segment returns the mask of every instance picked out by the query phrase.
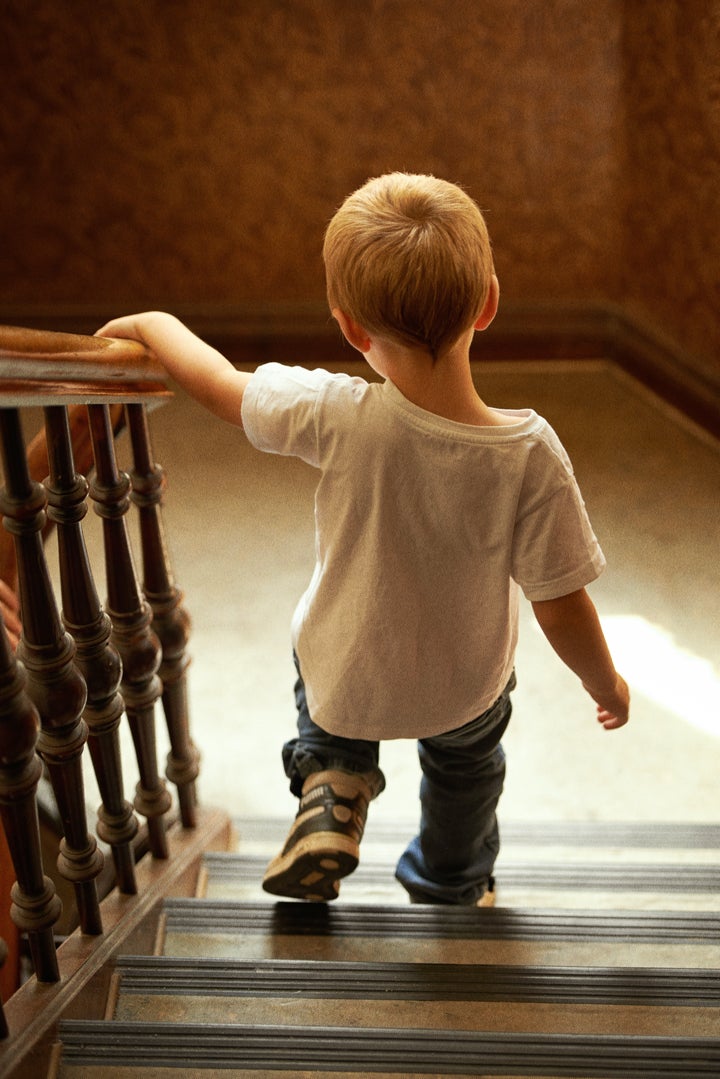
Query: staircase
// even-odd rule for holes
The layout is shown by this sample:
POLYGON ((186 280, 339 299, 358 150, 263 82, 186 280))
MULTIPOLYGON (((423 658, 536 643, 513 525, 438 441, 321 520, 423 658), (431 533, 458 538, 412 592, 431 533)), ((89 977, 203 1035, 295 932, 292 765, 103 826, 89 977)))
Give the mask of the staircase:
POLYGON ((95 1018, 63 1018, 48 1075, 55 1079, 156 1079, 174 1076, 304 1077, 427 1076, 719 1077, 720 1069, 720 827, 706 825, 506 824, 497 872, 498 896, 495 909, 411 906, 393 878, 393 866, 413 827, 383 826, 370 820, 357 873, 343 882, 339 901, 330 905, 271 901, 259 887, 264 865, 284 838, 287 822, 238 821, 238 851, 204 855, 195 898, 166 898, 151 954, 117 954, 107 966, 95 1018))

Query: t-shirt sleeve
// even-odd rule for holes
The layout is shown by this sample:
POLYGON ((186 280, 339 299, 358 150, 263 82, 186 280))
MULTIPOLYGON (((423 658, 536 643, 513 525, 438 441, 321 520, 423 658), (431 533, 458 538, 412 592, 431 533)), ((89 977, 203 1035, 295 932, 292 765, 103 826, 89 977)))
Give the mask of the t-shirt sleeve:
POLYGON ((296 456, 317 467, 318 463, 318 443, 315 416, 318 401, 327 382, 332 376, 322 370, 311 371, 298 367, 289 367, 274 362, 257 367, 243 394, 242 413, 243 427, 250 442, 259 450, 284 455, 296 456))
POLYGON ((516 521, 513 542, 512 575, 530 602, 556 599, 586 586, 601 574, 607 563, 593 530, 569 460, 558 442, 539 464, 543 480, 531 483, 533 494, 524 503, 516 521))

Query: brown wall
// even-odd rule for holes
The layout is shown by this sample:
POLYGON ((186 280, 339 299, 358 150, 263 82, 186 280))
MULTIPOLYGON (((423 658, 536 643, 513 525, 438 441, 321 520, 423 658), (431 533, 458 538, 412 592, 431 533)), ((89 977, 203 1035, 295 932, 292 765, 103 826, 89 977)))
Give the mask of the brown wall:
POLYGON ((208 0, 10 0, 4 17, 1 199, 0 302, 6 314, 81 305, 102 313, 155 304, 188 310, 199 304, 216 311, 322 299, 321 233, 339 200, 368 176, 392 168, 434 172, 464 184, 487 212, 504 298, 521 303, 626 303, 710 367, 720 343, 713 307, 720 277, 716 255, 718 135, 718 0, 208 0), (667 301, 680 270, 688 271, 682 312, 667 301))
POLYGON ((623 184, 624 191, 623 302, 632 313, 672 335, 687 352, 705 362, 707 372, 720 372, 720 4, 715 0, 627 0, 623 55, 625 117, 623 184))
POLYGON ((615 257, 616 231, 605 210, 615 199, 620 26, 617 0, 378 0, 108 0, 17 1, 4 87, 12 102, 2 121, 9 129, 10 168, 2 170, 5 242, 1 285, 5 301, 237 302, 261 299, 322 298, 321 232, 339 201, 367 177, 393 168, 434 172, 465 184, 488 212, 506 293, 515 296, 603 295, 615 257))

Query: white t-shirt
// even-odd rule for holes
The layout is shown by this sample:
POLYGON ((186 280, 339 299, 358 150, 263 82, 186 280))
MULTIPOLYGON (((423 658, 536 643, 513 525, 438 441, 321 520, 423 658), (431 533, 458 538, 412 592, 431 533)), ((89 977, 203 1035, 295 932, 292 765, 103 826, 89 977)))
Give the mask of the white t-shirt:
POLYGON ((257 369, 245 392, 241 416, 249 441, 260 450, 298 457, 321 470, 315 500, 316 564, 313 576, 293 615, 292 636, 306 688, 310 716, 325 731, 349 738, 382 739, 430 736, 457 728, 482 713, 499 697, 512 672, 517 639, 518 585, 530 601, 557 598, 585 586, 599 575, 606 563, 589 522, 568 456, 550 425, 533 411, 507 411, 508 427, 478 427, 444 419, 413 404, 389 381, 370 384, 362 378, 270 363, 257 369))

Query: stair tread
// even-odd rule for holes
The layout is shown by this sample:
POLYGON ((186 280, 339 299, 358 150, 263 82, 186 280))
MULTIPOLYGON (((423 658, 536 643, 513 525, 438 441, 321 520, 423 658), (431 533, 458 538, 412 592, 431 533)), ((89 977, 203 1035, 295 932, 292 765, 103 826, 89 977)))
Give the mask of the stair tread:
POLYGON ((177 957, 199 955, 260 960, 270 958, 369 961, 386 960, 390 945, 394 961, 615 967, 640 966, 713 968, 720 965, 720 915, 689 912, 603 912, 407 906, 358 905, 340 902, 332 905, 291 902, 268 903, 170 899, 166 905, 165 954, 177 957))
POLYGON ((720 914, 701 912, 570 911, 546 909, 515 909, 412 905, 403 909, 399 919, 397 907, 380 905, 307 903, 290 901, 233 903, 229 901, 169 897, 164 904, 169 926, 191 926, 200 929, 205 925, 232 932, 240 926, 247 931, 272 929, 277 933, 309 933, 313 935, 348 935, 363 927, 372 933, 392 936, 413 935, 524 939, 550 935, 565 939, 585 939, 589 937, 633 941, 659 938, 710 944, 720 938, 720 914))
MULTIPOLYGON (((670 892, 706 892, 711 899, 720 891, 720 864, 659 863, 603 861, 524 861, 499 858, 496 868, 496 874, 502 888, 522 886, 541 890, 550 888, 599 889, 658 892, 666 896, 670 892)), ((213 878, 225 881, 261 881, 267 862, 266 856, 229 852, 206 854, 204 863, 213 878)), ((357 881, 365 885, 380 884, 393 886, 394 863, 365 858, 352 876, 343 881, 343 889, 357 881)), ((407 900, 405 891, 398 885, 397 892, 407 900)))
MULTIPOLYGON (((503 845, 599 847, 615 848, 720 850, 720 825, 702 822, 566 821, 536 821, 501 821, 501 837, 503 845)), ((253 842, 266 842, 272 845, 285 839, 290 823, 287 818, 262 818, 249 817, 235 819, 234 826, 242 844, 253 842)), ((364 842, 405 844, 415 833, 418 824, 415 819, 386 821, 370 816, 365 833, 364 842)))
MULTIPOLYGON (((554 826, 542 822, 502 827, 502 847, 495 867, 497 904, 505 906, 546 906, 571 909, 597 905, 608 909, 720 911, 720 829, 714 826, 664 825, 610 825, 598 822, 558 822, 554 826)), ((204 859, 202 894, 208 898, 254 900, 263 898, 262 881, 267 863, 282 845, 288 825, 285 820, 236 821, 242 850, 211 853, 204 859)), ((360 867, 341 882, 341 897, 357 903, 368 902, 408 905, 408 896, 394 876, 396 862, 414 827, 386 824, 364 835, 360 867)))
POLYGON ((147 1069, 159 1065, 189 1068, 200 1066, 226 1068, 258 1074, 262 1069, 293 1070, 296 1075, 313 1068, 355 1074, 382 1072, 389 1074, 488 1075, 497 1072, 505 1075, 614 1077, 643 1076, 689 1079, 693 1076, 716 1076, 720 1067, 720 1038, 660 1037, 614 1034, 586 1035, 406 1028, 400 1030, 381 1027, 350 1027, 324 1028, 300 1026, 212 1024, 188 1024, 179 1028, 158 1024, 68 1020, 59 1025, 64 1048, 61 1079, 67 1066, 103 1062, 109 1075, 108 1057, 127 1067, 133 1065, 147 1069))
POLYGON ((719 971, 643 968, 536 967, 429 963, 369 963, 266 960, 262 962, 132 956, 121 956, 116 965, 120 988, 113 1019, 122 1021, 165 1022, 220 1022, 368 1026, 382 1020, 383 1026, 588 1033, 627 1033, 669 1035, 680 1029, 687 1035, 711 1035, 717 1030, 720 1001, 719 971))
POLYGON ((633 968, 563 967, 487 964, 480 966, 444 963, 423 963, 268 960, 264 962, 176 958, 164 956, 119 956, 115 968, 122 976, 122 993, 192 992, 196 995, 285 995, 300 990, 308 997, 402 998, 409 1000, 497 1000, 566 1002, 643 1003, 683 1006, 720 1006, 720 971, 689 968, 633 968))

